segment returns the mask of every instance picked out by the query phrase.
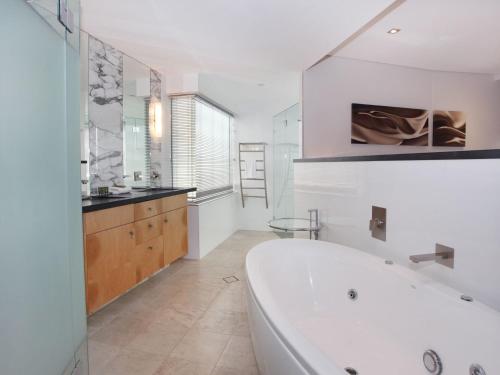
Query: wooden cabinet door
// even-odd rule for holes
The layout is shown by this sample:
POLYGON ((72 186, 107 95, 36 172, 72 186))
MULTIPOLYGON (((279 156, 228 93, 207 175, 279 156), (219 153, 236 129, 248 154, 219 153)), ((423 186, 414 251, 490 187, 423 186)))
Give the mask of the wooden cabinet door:
POLYGON ((165 266, 163 246, 163 237, 160 236, 136 246, 134 250, 135 273, 136 277, 135 281, 137 283, 150 276, 165 266))
POLYGON ((135 266, 133 258, 133 252, 135 244, 135 232, 133 224, 129 224, 92 234, 86 236, 85 256, 86 276, 86 287, 87 309, 88 313, 92 313, 103 305, 132 287, 135 283, 135 266))
POLYGON ((163 238, 164 242, 165 264, 169 264, 178 259, 188 254, 188 236, 187 213, 187 207, 183 207, 166 213, 163 216, 163 238))

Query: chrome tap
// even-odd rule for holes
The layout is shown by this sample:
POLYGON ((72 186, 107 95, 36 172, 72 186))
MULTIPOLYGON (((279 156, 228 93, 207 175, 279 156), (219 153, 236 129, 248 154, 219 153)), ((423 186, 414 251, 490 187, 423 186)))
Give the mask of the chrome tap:
POLYGON ((436 246, 435 253, 419 254, 415 255, 411 255, 409 258, 412 262, 417 263, 428 261, 434 261, 440 264, 450 268, 454 268, 454 249, 437 243, 436 246))

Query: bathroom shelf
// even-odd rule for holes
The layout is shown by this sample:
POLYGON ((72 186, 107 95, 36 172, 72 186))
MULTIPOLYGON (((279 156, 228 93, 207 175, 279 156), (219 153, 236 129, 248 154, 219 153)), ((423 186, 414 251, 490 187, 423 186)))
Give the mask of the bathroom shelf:
POLYGON ((243 209, 245 206, 245 199, 250 198, 265 199, 266 208, 268 208, 267 181, 266 178, 265 161, 266 143, 262 142, 258 142, 256 143, 239 143, 239 165, 240 187, 242 203, 243 209), (256 159, 250 157, 249 153, 259 153, 263 156, 256 159), (264 195, 256 195, 254 190, 262 190, 264 195), (250 162, 255 163, 254 167, 249 166, 250 162), (253 190, 254 194, 249 194, 249 190, 253 190), (259 186, 251 185, 246 185, 253 183, 259 186), (262 164, 262 165, 257 167, 257 163, 262 164), (257 176, 251 174, 255 173, 257 176))

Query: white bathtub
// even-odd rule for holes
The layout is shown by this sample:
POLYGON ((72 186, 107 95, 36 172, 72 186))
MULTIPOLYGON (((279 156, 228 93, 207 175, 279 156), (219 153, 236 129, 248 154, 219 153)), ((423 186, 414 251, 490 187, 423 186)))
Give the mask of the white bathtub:
POLYGON ((249 252, 246 261, 249 319, 252 339, 261 375, 329 374, 346 374, 345 367, 355 369, 359 375, 422 375, 429 374, 423 363, 423 353, 428 350, 434 350, 440 358, 444 375, 470 374, 470 365, 480 364, 487 375, 500 375, 500 313, 476 301, 468 302, 461 299, 461 293, 433 281, 402 266, 386 264, 383 259, 343 246, 319 241, 299 240, 275 240, 260 244, 249 252), (354 301, 348 294, 349 289, 356 289, 358 296, 354 301))

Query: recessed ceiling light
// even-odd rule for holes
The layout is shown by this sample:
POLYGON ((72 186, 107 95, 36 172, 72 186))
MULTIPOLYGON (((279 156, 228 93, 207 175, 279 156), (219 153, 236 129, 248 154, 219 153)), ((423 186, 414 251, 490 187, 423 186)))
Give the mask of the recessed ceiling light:
POLYGON ((402 30, 398 28, 392 28, 388 31, 386 32, 390 34, 395 34, 400 32, 402 30))
POLYGON ((266 84, 263 83, 258 83, 257 86, 262 87, 266 84))

